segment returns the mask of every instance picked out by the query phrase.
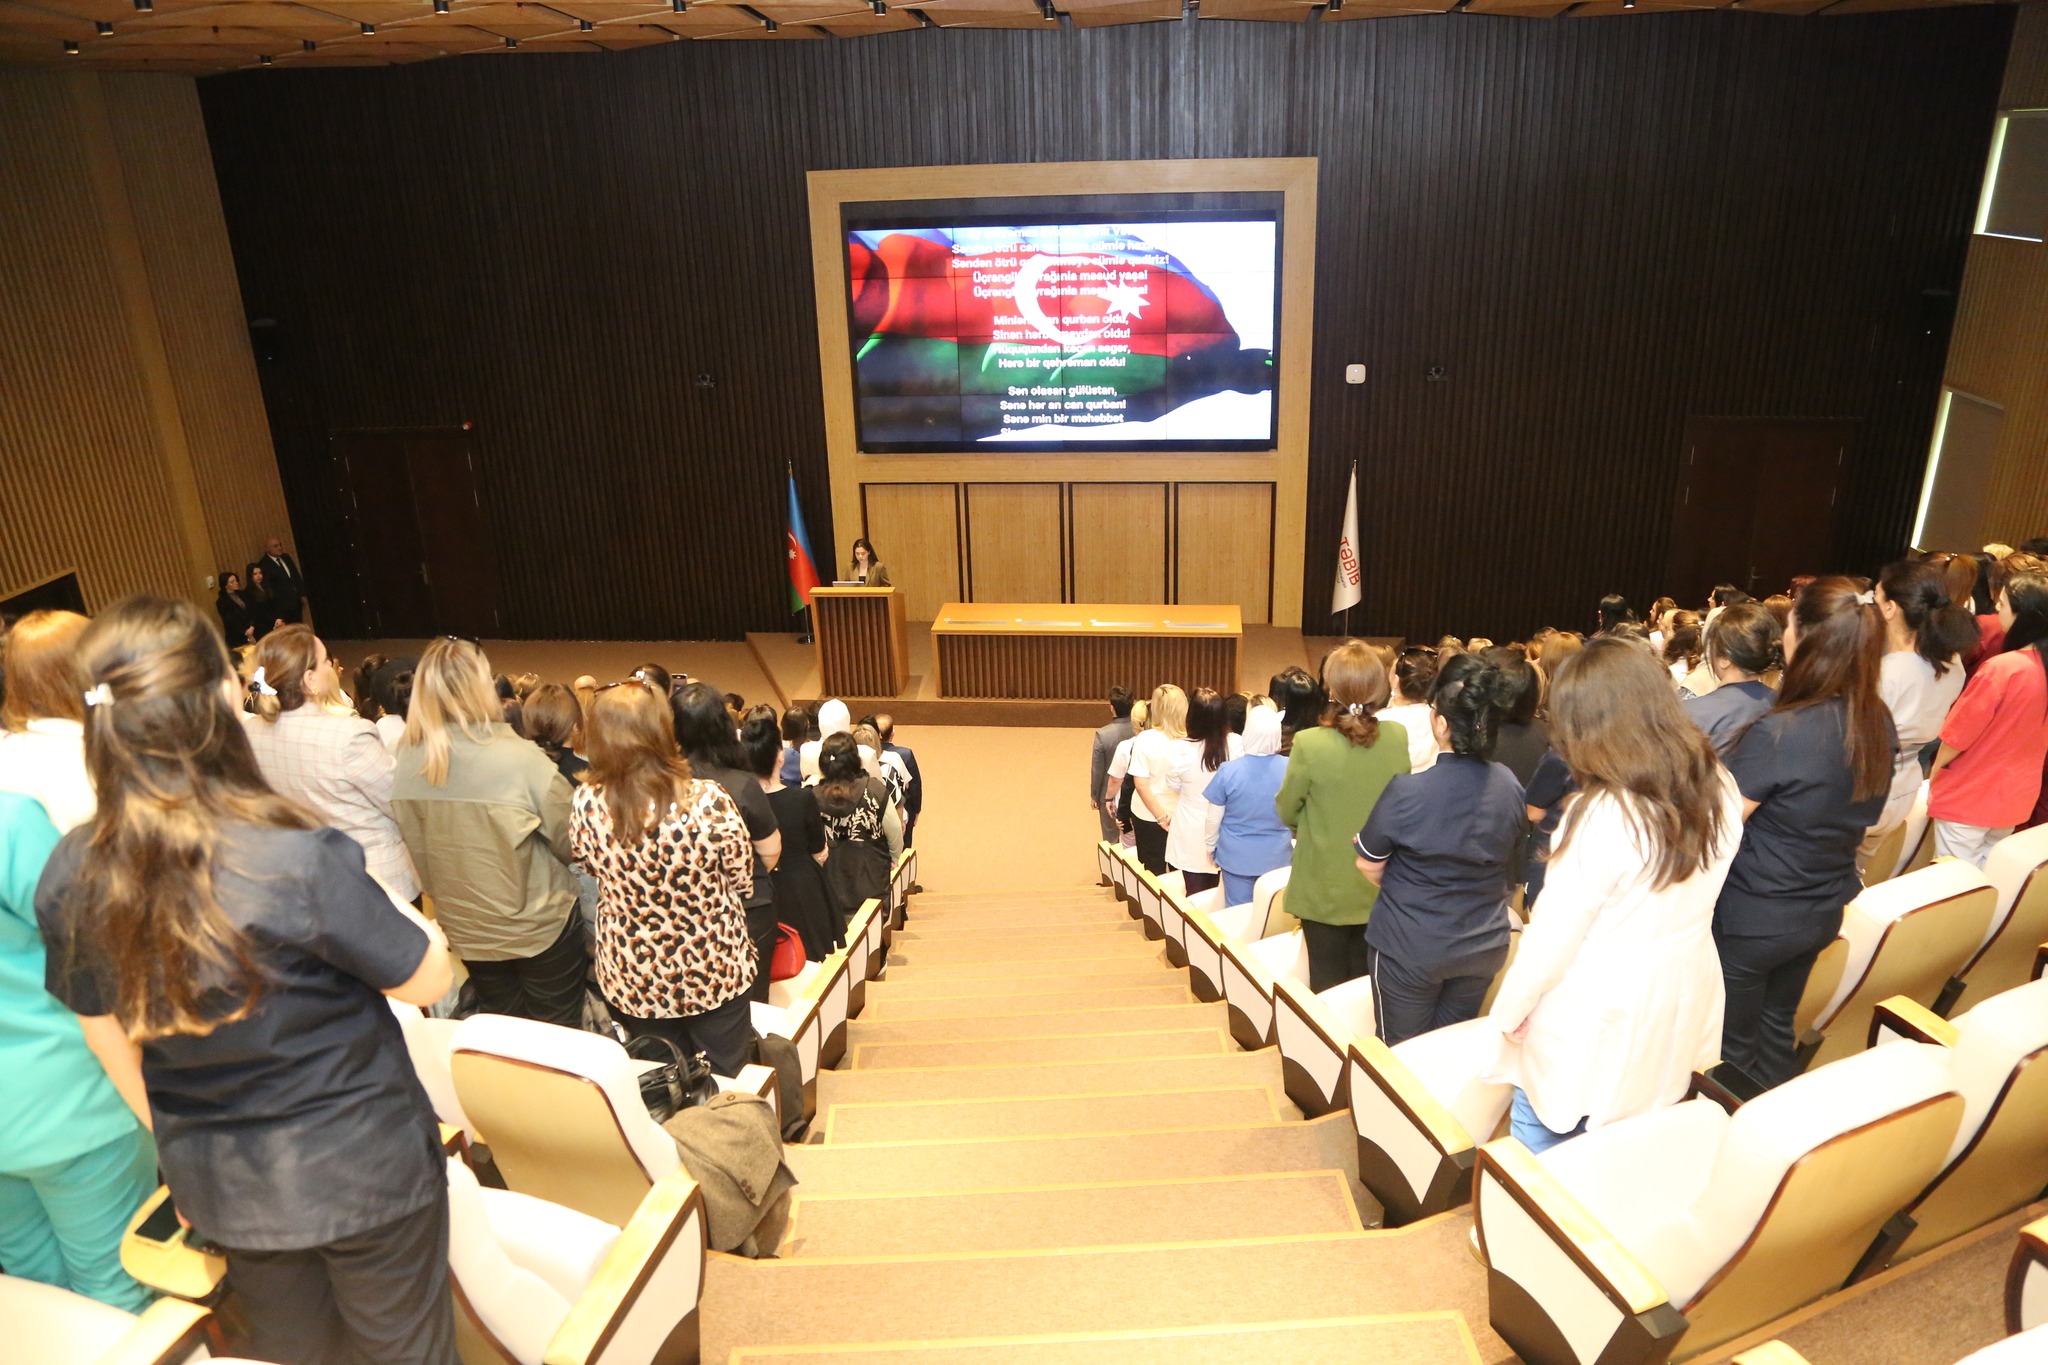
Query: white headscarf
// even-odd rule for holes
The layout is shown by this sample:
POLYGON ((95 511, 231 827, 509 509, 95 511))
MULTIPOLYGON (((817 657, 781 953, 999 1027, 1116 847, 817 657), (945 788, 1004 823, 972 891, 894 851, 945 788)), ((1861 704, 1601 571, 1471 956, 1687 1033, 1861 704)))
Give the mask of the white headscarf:
POLYGON ((1243 752, 1246 756, 1279 754, 1282 734, 1281 714, 1276 710, 1262 706, 1253 706, 1247 714, 1243 736, 1243 752))
POLYGON ((818 714, 818 722, 821 739, 838 733, 850 733, 851 725, 849 708, 843 701, 835 698, 828 700, 821 705, 818 714))

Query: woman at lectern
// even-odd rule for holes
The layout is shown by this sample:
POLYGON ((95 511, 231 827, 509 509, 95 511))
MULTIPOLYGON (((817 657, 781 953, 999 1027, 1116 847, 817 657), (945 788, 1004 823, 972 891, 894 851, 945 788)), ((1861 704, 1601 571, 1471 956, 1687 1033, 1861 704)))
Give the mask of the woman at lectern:
POLYGON ((885 566, 880 561, 870 541, 863 537, 856 540, 853 547, 852 579, 861 586, 880 587, 891 586, 891 580, 885 566))

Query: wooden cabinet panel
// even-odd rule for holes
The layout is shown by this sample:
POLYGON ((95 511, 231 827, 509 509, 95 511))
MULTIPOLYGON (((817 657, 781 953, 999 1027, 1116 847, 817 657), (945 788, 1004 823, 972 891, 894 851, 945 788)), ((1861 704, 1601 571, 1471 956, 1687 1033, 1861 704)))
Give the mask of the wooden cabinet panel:
POLYGON ((1055 602, 1063 600, 1063 534, 1060 489, 1057 484, 971 484, 967 486, 969 554, 969 600, 987 602, 1055 602))
MULTIPOLYGON (((913 622, 930 622, 945 603, 962 599, 964 591, 957 511, 958 485, 946 484, 865 484, 862 488, 866 533, 894 583, 904 594, 907 618, 913 622)), ((818 566, 827 583, 848 573, 844 561, 834 569, 818 566)))
POLYGON ((1076 484, 1071 486, 1072 600, 1091 602, 1165 603, 1168 577, 1167 535, 1168 489, 1165 483, 1076 484))
POLYGON ((1271 620, 1273 517, 1273 485, 1265 483, 1184 483, 1175 485, 1176 517, 1176 601, 1192 603, 1236 603, 1246 624, 1265 624, 1271 620))

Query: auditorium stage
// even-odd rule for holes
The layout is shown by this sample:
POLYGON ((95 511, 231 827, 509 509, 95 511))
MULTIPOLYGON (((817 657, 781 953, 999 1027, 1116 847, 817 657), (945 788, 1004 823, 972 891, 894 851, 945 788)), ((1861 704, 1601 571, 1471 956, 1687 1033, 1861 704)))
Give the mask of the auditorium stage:
MULTIPOLYGON (((510 674, 533 672, 548 680, 568 683, 581 673, 612 682, 649 661, 705 680, 752 703, 766 701, 784 708, 793 701, 819 699, 819 674, 815 647, 798 644, 794 633, 752 633, 743 641, 483 641, 494 671, 510 674)), ((886 711, 901 725, 1099 726, 1106 712, 1103 700, 1015 701, 940 698, 934 693, 930 623, 912 623, 909 634, 911 676, 902 694, 887 698, 846 698, 855 714, 886 711)), ((1241 644, 1240 687, 1261 692, 1272 675, 1295 663, 1314 671, 1320 659, 1344 637, 1308 636, 1293 628, 1247 625, 1241 644)), ((418 654, 425 641, 393 639, 364 641, 330 641, 330 648, 344 665, 344 684, 352 686, 352 668, 366 653, 418 654)), ((1375 645, 1399 644, 1397 640, 1366 637, 1375 645)))

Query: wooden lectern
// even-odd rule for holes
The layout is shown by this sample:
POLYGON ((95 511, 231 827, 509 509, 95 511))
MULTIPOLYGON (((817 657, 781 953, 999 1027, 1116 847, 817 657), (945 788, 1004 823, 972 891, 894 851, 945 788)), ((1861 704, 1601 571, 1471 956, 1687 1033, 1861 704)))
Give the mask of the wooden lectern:
POLYGON ((811 607, 819 657, 822 692, 827 696, 896 697, 907 687, 909 676, 908 636, 903 595, 896 587, 821 587, 812 590, 811 607))

